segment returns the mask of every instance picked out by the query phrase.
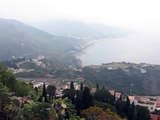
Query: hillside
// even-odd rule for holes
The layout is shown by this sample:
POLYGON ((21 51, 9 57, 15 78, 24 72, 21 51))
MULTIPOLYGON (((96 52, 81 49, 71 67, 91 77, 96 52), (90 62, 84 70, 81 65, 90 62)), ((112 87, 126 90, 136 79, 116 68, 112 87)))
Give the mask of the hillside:
POLYGON ((56 35, 65 36, 69 36, 75 38, 79 38, 85 40, 100 39, 110 37, 110 38, 115 37, 119 37, 125 35, 130 31, 118 27, 108 26, 107 26, 103 24, 90 24, 76 21, 62 20, 57 21, 53 20, 54 21, 49 20, 51 21, 46 21, 38 23, 33 23, 32 25, 42 30, 46 31, 51 34, 56 35))
POLYGON ((17 57, 21 56, 26 57, 34 57, 40 54, 45 56, 47 57, 58 58, 56 59, 63 57, 70 52, 70 51, 75 50, 75 46, 78 46, 80 40, 74 38, 66 37, 54 36, 47 33, 43 31, 27 25, 15 20, 1 19, 0 20, 0 60, 4 60, 9 59, 13 56, 17 57))
POLYGON ((153 95, 160 94, 160 70, 160 65, 154 65, 142 63, 141 64, 137 64, 121 62, 119 63, 112 63, 100 65, 96 65, 88 66, 83 68, 83 74, 85 79, 90 83, 98 83, 102 86, 104 86, 109 89, 115 89, 127 93, 153 95))

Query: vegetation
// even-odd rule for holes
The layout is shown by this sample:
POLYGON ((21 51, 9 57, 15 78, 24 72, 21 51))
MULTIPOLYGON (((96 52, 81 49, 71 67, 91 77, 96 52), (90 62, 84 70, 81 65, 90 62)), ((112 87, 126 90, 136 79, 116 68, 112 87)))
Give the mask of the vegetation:
POLYGON ((45 56, 48 60, 49 65, 47 67, 50 69, 45 69, 37 66, 31 62, 28 62, 20 66, 22 68, 28 68, 35 69, 34 71, 30 72, 26 72, 18 73, 17 76, 22 77, 29 77, 27 76, 34 77, 46 77, 45 75, 49 73, 54 71, 58 71, 60 72, 65 69, 68 69, 70 65, 70 67, 76 67, 81 65, 81 63, 74 55, 75 53, 81 49, 80 44, 82 41, 81 39, 73 38, 74 37, 55 36, 50 34, 46 32, 33 27, 25 24, 16 20, 4 19, 0 19, 0 27, 1 25, 0 32, 0 62, 1 62, 8 67, 17 68, 16 62, 20 62, 18 61, 11 60, 13 58, 23 57, 28 58, 35 58, 39 55, 41 55, 45 56))
POLYGON ((83 68, 83 72, 82 74, 86 80, 87 84, 94 86, 95 86, 96 83, 99 83, 99 86, 104 86, 109 89, 113 89, 118 91, 118 90, 126 94, 130 94, 147 95, 160 95, 160 76, 159 71, 160 73, 160 66, 158 65, 154 65, 140 64, 136 64, 121 62, 123 63, 112 63, 103 65, 87 66, 83 68))
POLYGON ((87 120, 111 120, 109 119, 114 120, 122 120, 118 115, 114 113, 107 109, 108 110, 103 110, 102 108, 96 107, 91 107, 87 109, 82 111, 82 116, 87 120))
POLYGON ((128 98, 125 102, 121 99, 116 100, 105 88, 99 88, 97 83, 97 89, 95 93, 91 95, 90 89, 81 83, 81 90, 75 90, 74 83, 75 82, 71 82, 70 88, 65 90, 63 97, 56 98, 55 94, 56 88, 54 85, 48 85, 47 89, 44 82, 42 91, 37 88, 33 88, 32 84, 28 84, 21 81, 16 80, 16 77, 4 67, 0 65, 0 120, 30 120, 28 119, 37 120, 95 120, 93 119, 102 120, 106 119, 119 120, 125 119, 132 120, 150 120, 149 111, 145 107, 135 106, 133 102, 130 106, 130 102, 128 98))

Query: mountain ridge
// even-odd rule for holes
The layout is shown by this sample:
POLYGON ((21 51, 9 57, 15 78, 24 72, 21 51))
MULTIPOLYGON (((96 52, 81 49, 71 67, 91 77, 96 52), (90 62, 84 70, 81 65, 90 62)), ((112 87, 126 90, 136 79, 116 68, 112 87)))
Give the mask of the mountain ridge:
POLYGON ((118 27, 108 26, 107 26, 104 24, 95 23, 91 24, 81 22, 77 21, 63 20, 55 21, 57 20, 48 20, 50 21, 45 21, 37 23, 30 24, 42 30, 44 30, 51 34, 53 34, 63 36, 68 36, 76 38, 85 39, 83 40, 100 39, 110 37, 116 37, 123 36, 128 34, 128 30, 126 33, 126 30, 118 27))
POLYGON ((20 56, 26 56, 31 57, 39 54, 46 55, 48 56, 53 55, 53 56, 60 53, 62 54, 62 52, 66 51, 66 53, 70 50, 68 49, 73 49, 77 44, 80 41, 74 38, 57 36, 54 36, 46 32, 33 27, 25 24, 16 20, 9 19, 0 19, 0 44, 0 51, 2 51, 0 54, 0 59, 3 60, 9 59, 13 56, 19 57, 20 56))

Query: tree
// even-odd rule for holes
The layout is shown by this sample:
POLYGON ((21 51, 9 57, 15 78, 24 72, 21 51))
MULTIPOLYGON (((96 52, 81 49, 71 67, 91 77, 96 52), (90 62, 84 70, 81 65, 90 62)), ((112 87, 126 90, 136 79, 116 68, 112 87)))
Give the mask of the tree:
POLYGON ((123 100, 123 95, 121 93, 119 100, 123 101, 121 100, 123 100))
POLYGON ((116 102, 116 91, 114 91, 114 102, 116 102))
POLYGON ((17 98, 19 97, 13 96, 11 95, 13 94, 10 94, 8 89, 6 89, 8 88, 2 85, 4 84, 0 83, 0 120, 11 120, 9 119, 16 120, 14 119, 17 115, 17 114, 21 108, 20 109, 21 105, 21 101, 22 103, 21 99, 17 98))
POLYGON ((82 109, 86 109, 91 106, 93 106, 93 98, 90 92, 90 89, 87 87, 85 87, 82 93, 82 109))
POLYGON ((21 96, 21 97, 29 95, 30 91, 34 91, 35 92, 34 88, 29 84, 26 83, 21 81, 16 80, 16 87, 14 91, 16 96, 21 96))
POLYGON ((54 110, 51 106, 52 105, 48 103, 36 102, 35 102, 31 100, 30 101, 29 103, 25 103, 18 114, 17 115, 17 119, 14 120, 55 120, 57 119, 56 114, 54 110))
POLYGON ((99 89, 99 85, 100 84, 96 83, 96 91, 100 90, 99 89))
POLYGON ((43 85, 42 98, 43 100, 43 96, 46 103, 47 102, 47 98, 46 89, 45 82, 43 85))
POLYGON ((76 91, 74 87, 74 82, 72 80, 70 84, 70 89, 65 89, 63 92, 63 98, 67 97, 72 100, 72 104, 76 103, 75 102, 75 99, 76 91))
POLYGON ((83 90, 83 83, 81 83, 80 88, 80 90, 83 90))
POLYGON ((73 105, 75 103, 75 99, 76 91, 72 89, 65 89, 63 92, 63 98, 64 98, 68 97, 72 102, 73 105))
POLYGON ((49 94, 49 98, 52 98, 52 100, 54 96, 55 98, 56 91, 56 87, 53 85, 48 85, 47 88, 47 94, 49 94))
POLYGON ((44 81, 43 88, 42 95, 40 96, 39 101, 45 103, 43 102, 48 102, 47 97, 46 88, 45 83, 44 81))
POLYGON ((37 87, 34 88, 37 95, 38 95, 39 92, 37 87))
POLYGON ((101 89, 97 91, 96 91, 94 95, 95 99, 98 101, 108 103, 113 105, 114 101, 114 96, 113 96, 105 89, 101 89))
POLYGON ((71 90, 75 90, 74 86, 74 82, 72 81, 71 80, 70 87, 71 90))
POLYGON ((126 102, 118 99, 116 102, 116 106, 117 112, 122 118, 126 117, 125 113, 124 112, 124 108, 126 104, 126 102))
POLYGON ((102 102, 94 101, 94 105, 103 109, 109 109, 113 112, 117 112, 116 108, 114 107, 116 106, 113 106, 110 104, 102 102))
POLYGON ((77 115, 80 115, 80 110, 82 110, 82 91, 81 90, 77 90, 76 93, 75 103, 75 107, 77 111, 77 115))
POLYGON ((0 119, 4 120, 8 118, 7 117, 8 111, 7 113, 6 109, 8 105, 9 102, 10 104, 10 97, 8 93, 9 91, 4 85, 3 87, 3 83, 0 83, 0 119))
POLYGON ((130 109, 130 100, 128 96, 127 95, 126 101, 125 108, 124 106, 124 111, 127 117, 128 117, 130 109))
POLYGON ((0 82, 2 82, 4 86, 8 87, 10 90, 14 91, 16 87, 16 79, 14 75, 4 67, 1 65, 0 66, 0 82))
POLYGON ((136 106, 137 114, 137 119, 135 120, 150 120, 150 114, 149 110, 145 107, 139 106, 140 105, 136 106))
POLYGON ((121 119, 117 114, 112 112, 109 110, 103 110, 102 108, 96 107, 91 107, 87 109, 82 111, 81 113, 83 118, 84 117, 86 120, 121 120, 121 119))
POLYGON ((128 116, 128 120, 136 120, 136 116, 135 109, 134 101, 131 105, 131 106, 128 116))

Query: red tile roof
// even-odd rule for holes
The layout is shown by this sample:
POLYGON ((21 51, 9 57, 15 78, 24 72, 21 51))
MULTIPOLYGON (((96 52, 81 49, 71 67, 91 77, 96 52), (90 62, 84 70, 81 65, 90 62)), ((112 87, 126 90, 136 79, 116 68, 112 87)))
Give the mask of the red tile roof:
POLYGON ((151 118, 151 120, 156 120, 160 120, 160 116, 160 115, 152 114, 150 114, 151 118), (159 119, 158 119, 158 118, 159 118, 159 119))

